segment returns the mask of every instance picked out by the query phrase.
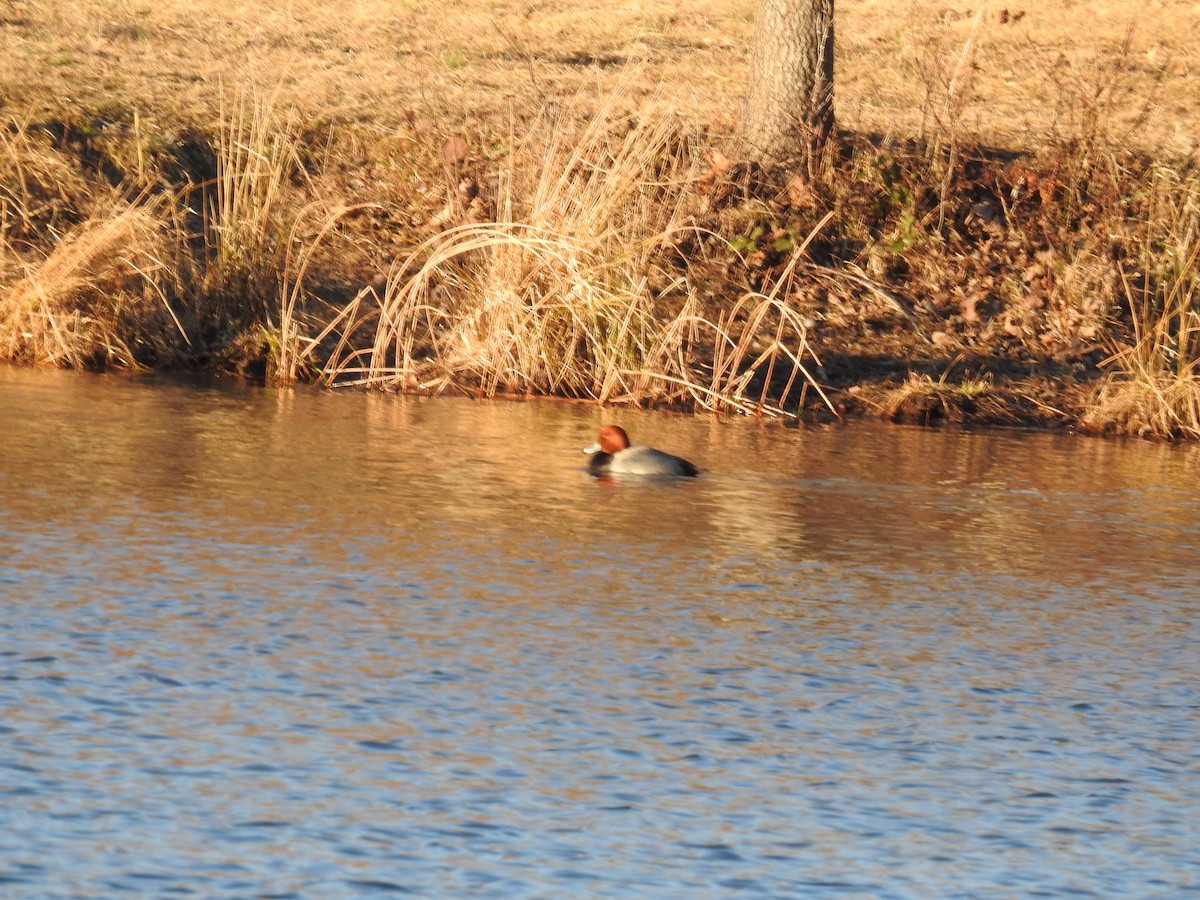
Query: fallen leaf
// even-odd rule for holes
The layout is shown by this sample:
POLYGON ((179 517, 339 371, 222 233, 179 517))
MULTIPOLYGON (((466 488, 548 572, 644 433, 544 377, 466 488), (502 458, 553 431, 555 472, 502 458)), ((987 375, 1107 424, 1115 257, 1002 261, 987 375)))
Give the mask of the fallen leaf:
POLYGON ((710 161, 712 165, 712 171, 719 174, 726 172, 733 164, 732 160, 719 149, 714 149, 710 155, 710 161))
POLYGON ((443 165, 450 170, 457 170, 466 164, 470 154, 470 148, 466 141, 459 135, 454 135, 447 139, 442 146, 440 153, 443 165))
POLYGON ((697 179, 696 188, 699 193, 705 194, 710 192, 718 180, 726 174, 733 165, 733 161, 719 149, 714 149, 709 156, 711 165, 709 171, 697 179))
POLYGON ((790 206, 794 208, 803 208, 815 206, 815 195, 808 181, 801 175, 797 174, 790 179, 786 187, 786 192, 790 206))

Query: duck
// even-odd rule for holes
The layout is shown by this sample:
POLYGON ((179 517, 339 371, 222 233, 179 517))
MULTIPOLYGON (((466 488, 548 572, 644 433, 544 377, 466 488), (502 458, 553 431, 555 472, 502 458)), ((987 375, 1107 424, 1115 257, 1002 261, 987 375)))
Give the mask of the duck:
POLYGON ((698 468, 689 461, 657 449, 643 446, 631 446, 630 439, 622 427, 615 425, 605 425, 600 429, 598 442, 582 451, 592 455, 587 468, 594 475, 625 474, 632 475, 679 476, 693 477, 699 474, 698 468))

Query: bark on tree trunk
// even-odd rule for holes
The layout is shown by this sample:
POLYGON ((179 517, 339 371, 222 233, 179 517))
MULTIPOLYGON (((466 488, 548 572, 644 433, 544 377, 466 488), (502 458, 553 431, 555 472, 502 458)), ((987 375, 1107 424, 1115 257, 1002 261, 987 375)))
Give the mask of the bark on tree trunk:
POLYGON ((748 158, 767 163, 782 162, 804 156, 822 144, 833 127, 834 0, 758 0, 748 89, 742 108, 740 130, 743 152, 748 158))

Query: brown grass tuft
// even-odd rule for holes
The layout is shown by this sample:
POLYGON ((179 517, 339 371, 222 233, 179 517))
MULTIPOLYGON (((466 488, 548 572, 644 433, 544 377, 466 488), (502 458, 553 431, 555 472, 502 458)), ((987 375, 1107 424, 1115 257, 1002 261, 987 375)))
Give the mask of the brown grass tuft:
POLYGON ((1106 364, 1114 371, 1102 381, 1083 424, 1094 429, 1161 438, 1200 438, 1200 174, 1163 167, 1149 171, 1142 238, 1118 270, 1131 324, 1132 342, 1117 346, 1106 364))
POLYGON ((277 94, 264 95, 254 90, 237 92, 231 105, 222 107, 216 147, 217 176, 205 214, 205 238, 208 257, 199 291, 223 301, 240 316, 272 325, 272 313, 286 274, 286 262, 296 213, 289 212, 288 190, 292 176, 303 174, 295 125, 279 110, 277 94))
POLYGON ((395 266, 376 309, 362 293, 350 306, 337 347, 324 369, 327 382, 423 390, 555 394, 607 402, 656 403, 690 402, 703 407, 780 414, 800 372, 811 383, 801 359, 809 351, 800 317, 774 296, 748 295, 714 321, 706 318, 675 244, 696 228, 687 213, 701 169, 674 116, 662 109, 643 110, 637 117, 623 110, 624 94, 617 92, 576 133, 568 128, 568 112, 548 113, 538 130, 509 157, 497 183, 494 221, 466 222, 430 239, 395 266), (356 342, 367 319, 375 322, 369 347, 356 342), (782 394, 774 394, 776 375, 783 383, 782 394))
POLYGON ((90 219, 69 235, 51 254, 0 296, 0 358, 80 368, 130 367, 155 356, 174 341, 167 333, 183 331, 161 282, 170 280, 172 271, 170 239, 158 218, 146 207, 126 206, 119 211, 90 219))
POLYGON ((989 422, 1004 422, 1010 415, 1003 404, 992 397, 992 385, 984 379, 964 377, 955 382, 949 378, 949 369, 940 377, 935 379, 928 375, 910 373, 904 382, 898 386, 875 391, 876 396, 868 399, 884 417, 896 422, 925 425, 940 423, 962 423, 978 419, 989 422))

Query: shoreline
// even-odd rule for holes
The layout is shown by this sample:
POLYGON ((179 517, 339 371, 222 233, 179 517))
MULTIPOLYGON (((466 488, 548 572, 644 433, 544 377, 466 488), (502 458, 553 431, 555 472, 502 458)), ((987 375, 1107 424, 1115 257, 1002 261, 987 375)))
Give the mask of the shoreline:
MULTIPOLYGON (((771 359, 785 364, 776 372, 760 364, 733 403, 717 393, 609 394, 601 402, 762 413, 811 419, 874 418, 910 424, 945 423, 1122 432, 1118 427, 1086 422, 1099 387, 1112 377, 1111 356, 1136 343, 1130 311, 1113 308, 1121 298, 1109 298, 1078 319, 1075 334, 1030 334, 1038 325, 1012 328, 1013 304, 987 296, 988 311, 960 299, 951 309, 906 275, 868 278, 856 264, 847 276, 833 240, 812 239, 797 252, 809 217, 824 208, 817 202, 801 209, 779 200, 788 190, 766 176, 749 188, 747 172, 729 172, 725 192, 754 191, 752 198, 722 208, 725 198, 711 202, 716 178, 693 161, 689 185, 708 208, 702 223, 694 215, 686 228, 707 235, 692 248, 709 258, 703 267, 672 244, 670 265, 708 283, 703 320, 730 319, 717 339, 737 343, 744 361, 770 341, 770 328, 737 334, 732 319, 748 319, 746 297, 775 297, 784 281, 791 297, 776 304, 791 328, 792 349, 771 359), (810 380, 775 400, 782 380, 796 381, 798 370, 810 380), (731 237, 721 218, 742 219, 731 237), (789 216, 796 221, 785 229, 766 227, 789 216)), ((16 332, 22 320, 0 321, 0 345, 8 344, 7 362, 87 368, 225 373, 258 382, 339 381, 298 348, 298 339, 327 352, 334 341, 328 322, 343 318, 342 342, 368 328, 419 262, 419 248, 386 275, 361 252, 350 272, 329 261, 341 248, 386 240, 367 212, 336 247, 309 233, 304 266, 313 286, 290 280, 274 258, 255 259, 210 291, 185 325, 168 295, 188 306, 180 281, 189 273, 156 271, 161 283, 147 283, 144 265, 130 264, 130 250, 149 258, 163 246, 165 192, 140 205, 123 204, 93 227, 114 231, 68 257, 65 274, 56 271, 54 248, 39 271, 0 286, 0 301, 62 307, 61 314, 76 319, 74 337, 87 347, 62 346, 59 354, 30 355, 16 332), (109 293, 125 299, 138 293, 117 314, 148 306, 130 322, 100 322, 109 293), (283 331, 293 330, 292 369, 284 373, 283 331), (91 317, 111 331, 96 339, 77 323, 91 317), (148 231, 156 245, 149 252, 138 243, 148 231), (137 343, 147 346, 146 332, 155 346, 139 359, 137 343), (250 296, 231 302, 229 292, 240 288, 250 296), (66 286, 43 279, 47 269, 66 286)), ((425 394, 541 396, 594 401, 587 388, 566 390, 442 377, 429 389, 411 371, 370 376, 365 386, 425 394)), ((512 223, 471 222, 469 202, 453 212, 460 220, 438 223, 427 239, 433 244, 463 228, 512 228, 512 223)), ((995 260, 977 255, 955 273, 967 281, 991 281, 995 260)), ((453 259, 502 250, 512 230, 471 247, 446 251, 453 259)), ((213 183, 193 173, 171 188, 176 196, 201 195, 213 183)), ((917 252, 889 253, 882 240, 864 251, 890 257, 906 270, 922 263, 917 252)), ((694 340, 683 349, 697 367, 712 372, 713 352, 694 340)), ((676 299, 638 311, 669 322, 676 299)), ((990 151, 1030 174, 1033 157, 990 151)), ((1130 432, 1170 439, 1181 436, 1139 426, 1130 432)), ((1032 244, 1017 251, 1028 261, 1047 251, 1032 244)), ((956 213, 969 231, 976 203, 956 213)), ((345 213, 336 211, 318 226, 327 230, 345 213)), ((860 154, 870 142, 844 134, 860 154)), ((861 184, 834 185, 852 195, 861 184)), ((70 236, 55 248, 75 249, 70 236)), ((1028 321, 1039 309, 1019 308, 1028 321)), ((452 196, 438 213, 454 209, 452 196)))
MULTIPOLYGON (((736 97, 751 24, 739 6, 714 2, 710 20, 600 18, 618 52, 562 56, 563 35, 577 27, 581 47, 600 39, 583 25, 585 10, 528 23, 529 52, 444 45, 442 33, 401 17, 348 26, 325 8, 318 22, 282 15, 198 33, 194 9, 172 2, 113 33, 84 26, 99 6, 73 24, 40 7, 0 30, 14 57, 55 62, 9 73, 0 84, 0 360, 80 368, 224 371, 271 382, 355 383, 388 390, 549 396, 768 415, 1031 426, 1176 439, 1200 438, 1200 161, 1177 137, 1196 112, 1186 94, 1194 47, 1183 40, 1170 64, 1129 38, 1098 47, 1094 59, 1054 61, 1028 89, 1056 118, 1007 132, 996 126, 1023 98, 1006 80, 1039 35, 1043 51, 1071 41, 1039 18, 957 13, 921 22, 916 43, 898 56, 885 49, 906 26, 900 9, 874 10, 876 47, 852 35, 839 50, 839 131, 820 159, 766 172, 733 160, 729 109, 679 73, 708 70, 736 97), (283 75, 273 88, 212 88, 219 74, 180 41, 244 42, 261 62, 302 41, 305 22, 354 47, 358 62, 316 56, 283 75), (896 130, 879 131, 888 114, 874 79, 887 75, 924 96, 922 119, 895 105, 896 130), (1147 111, 1157 89, 1179 117, 1173 133, 1147 111), (347 81, 370 56, 395 81, 347 81), (405 99, 412 79, 447 89, 439 101, 405 99), (401 36, 421 50, 392 57, 383 36, 401 36), (156 75, 197 78, 174 95, 156 75), (650 35, 665 42, 658 55, 634 59, 650 35), (992 92, 995 118, 971 123, 992 92), (112 66, 114 46, 128 53, 128 67, 112 66), (564 75, 553 91, 539 71, 564 75), (355 97, 341 113, 333 96, 355 97)), ((838 13, 852 22, 866 13, 851 4, 838 13)))

